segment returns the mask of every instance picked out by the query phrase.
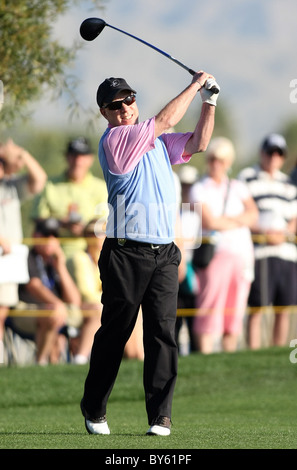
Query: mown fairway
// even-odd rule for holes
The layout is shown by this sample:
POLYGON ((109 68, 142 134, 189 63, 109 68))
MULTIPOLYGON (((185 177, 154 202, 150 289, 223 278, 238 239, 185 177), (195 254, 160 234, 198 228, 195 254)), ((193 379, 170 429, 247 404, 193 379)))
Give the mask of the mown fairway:
POLYGON ((111 436, 90 436, 86 433, 79 406, 87 370, 86 366, 65 365, 44 367, 0 367, 1 392, 0 397, 0 449, 297 449, 297 419, 296 392, 297 364, 290 362, 290 348, 271 348, 260 351, 243 351, 233 354, 215 354, 207 356, 193 354, 179 359, 179 374, 174 401, 172 435, 166 438, 146 436, 147 425, 142 384, 142 363, 135 361, 123 361, 116 384, 109 401, 108 420, 111 431, 111 436))

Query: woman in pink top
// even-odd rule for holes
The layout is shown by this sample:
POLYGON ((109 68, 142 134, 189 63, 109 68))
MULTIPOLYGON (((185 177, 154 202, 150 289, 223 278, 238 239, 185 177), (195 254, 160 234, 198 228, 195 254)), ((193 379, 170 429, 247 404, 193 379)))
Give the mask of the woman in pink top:
POLYGON ((201 202, 202 208, 202 233, 203 237, 215 234, 216 244, 215 254, 207 268, 197 270, 199 285, 199 291, 197 297, 197 305, 198 311, 194 321, 193 327, 198 349, 202 353, 210 353, 214 351, 215 340, 219 338, 222 342, 222 350, 230 352, 236 350, 239 335, 242 331, 243 319, 251 283, 253 278, 254 258, 250 227, 255 224, 258 216, 257 208, 245 184, 239 181, 228 178, 228 172, 236 155, 231 141, 223 137, 219 137, 212 140, 206 153, 207 175, 200 181, 194 185, 191 191, 191 199, 193 203, 201 202))

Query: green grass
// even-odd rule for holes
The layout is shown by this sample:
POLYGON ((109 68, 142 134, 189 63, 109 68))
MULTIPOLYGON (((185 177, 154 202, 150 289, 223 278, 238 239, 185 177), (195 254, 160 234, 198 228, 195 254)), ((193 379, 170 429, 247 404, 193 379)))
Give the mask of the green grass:
POLYGON ((289 449, 297 449, 297 422, 296 389, 297 365, 289 361, 290 348, 272 348, 259 351, 242 351, 232 354, 214 354, 207 356, 193 354, 179 359, 179 374, 173 404, 173 424, 171 436, 165 438, 146 436, 147 424, 142 383, 142 363, 135 361, 123 361, 108 407, 108 418, 111 436, 90 436, 86 433, 79 407, 88 366, 63 365, 44 367, 0 367, 0 449, 7 449, 289 449))

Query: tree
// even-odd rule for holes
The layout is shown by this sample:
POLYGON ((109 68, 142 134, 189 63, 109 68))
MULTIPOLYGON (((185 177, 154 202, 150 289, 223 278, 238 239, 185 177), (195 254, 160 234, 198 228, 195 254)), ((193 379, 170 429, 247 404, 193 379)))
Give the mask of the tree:
MULTIPOLYGON (((64 0, 19 0, 15 2, 0 0, 0 35, 1 79, 4 89, 4 104, 0 116, 0 127, 5 127, 11 124, 17 116, 23 116, 28 104, 38 99, 45 89, 71 92, 73 88, 73 83, 70 78, 66 76, 65 70, 74 59, 78 47, 75 43, 72 47, 65 47, 52 38, 52 29, 58 15, 62 14, 76 2, 64 0)), ((102 0, 92 0, 97 9, 102 0)))

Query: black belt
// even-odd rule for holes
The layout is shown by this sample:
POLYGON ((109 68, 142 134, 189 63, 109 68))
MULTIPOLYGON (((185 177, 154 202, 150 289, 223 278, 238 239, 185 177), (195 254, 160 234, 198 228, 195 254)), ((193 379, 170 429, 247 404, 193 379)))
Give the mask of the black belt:
POLYGON ((163 243, 159 245, 155 243, 151 243, 139 242, 125 238, 107 238, 106 241, 110 242, 108 243, 113 243, 118 246, 134 247, 137 248, 141 246, 146 248, 150 248, 152 250, 156 250, 156 251, 167 246, 171 245, 171 243, 163 243))
POLYGON ((151 243, 139 242, 128 239, 120 238, 115 239, 117 240, 118 245, 123 246, 125 246, 130 247, 128 246, 137 247, 141 246, 145 247, 149 247, 153 250, 157 250, 159 249, 161 245, 159 245, 151 243))
POLYGON ((116 244, 117 246, 136 247, 142 247, 151 248, 152 250, 156 250, 167 247, 167 246, 171 245, 172 242, 168 244, 158 244, 143 242, 139 242, 134 240, 122 238, 107 238, 106 240, 107 242, 116 244))

